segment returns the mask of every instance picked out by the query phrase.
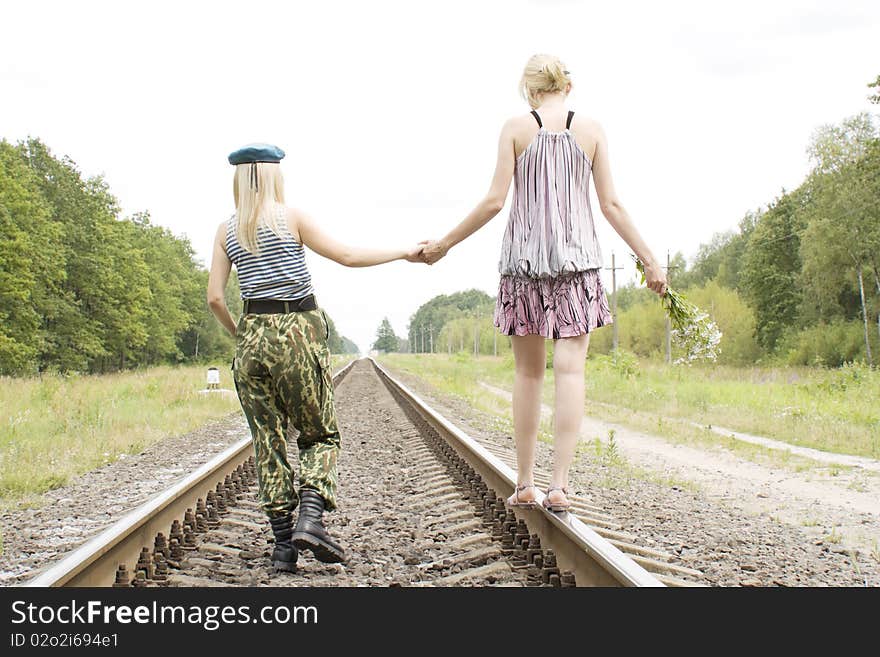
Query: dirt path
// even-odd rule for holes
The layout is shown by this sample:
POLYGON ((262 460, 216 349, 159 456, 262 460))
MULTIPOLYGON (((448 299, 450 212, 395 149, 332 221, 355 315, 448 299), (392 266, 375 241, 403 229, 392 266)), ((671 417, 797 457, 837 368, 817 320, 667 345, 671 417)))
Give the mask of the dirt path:
MULTIPOLYGON (((723 437, 733 437, 737 440, 779 451, 784 451, 813 460, 829 464, 860 468, 880 473, 880 460, 860 456, 845 454, 838 454, 812 448, 794 445, 762 436, 758 436, 715 425, 707 425, 696 422, 686 422, 690 425, 700 429, 707 429, 723 437)), ((625 407, 613 404, 591 400, 591 404, 618 411, 630 410, 625 407)), ((509 399, 511 393, 482 382, 479 384, 492 392, 502 393, 509 399)), ((683 421, 676 418, 668 418, 672 421, 683 421)))
MULTIPOLYGON (((758 464, 742 458, 723 448, 706 449, 673 443, 661 437, 638 431, 619 424, 602 421, 585 415, 580 426, 583 440, 608 440, 609 430, 614 430, 615 440, 627 461, 646 469, 695 483, 709 498, 717 499, 746 512, 766 514, 793 525, 803 527, 817 538, 831 534, 840 537, 841 545, 854 547, 866 553, 876 551, 880 538, 880 477, 873 473, 874 467, 841 470, 834 476, 823 470, 808 470, 801 472, 758 464)), ((846 455, 837 456, 802 448, 796 453, 821 463, 844 463, 846 455), (813 452, 823 455, 819 459, 813 452)), ((509 391, 482 383, 482 387, 493 394, 512 402, 512 395, 509 391)), ((762 446, 776 448, 785 443, 763 439, 762 446)), ((552 418, 552 408, 542 403, 542 416, 552 418)), ((871 459, 858 459, 872 466, 871 459)))

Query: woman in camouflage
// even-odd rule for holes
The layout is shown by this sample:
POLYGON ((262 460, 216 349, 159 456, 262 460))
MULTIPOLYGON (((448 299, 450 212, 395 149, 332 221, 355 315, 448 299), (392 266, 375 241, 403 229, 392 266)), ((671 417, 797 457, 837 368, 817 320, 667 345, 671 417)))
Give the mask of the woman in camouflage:
POLYGON ((326 235, 309 215, 285 205, 280 164, 285 152, 268 144, 252 144, 230 154, 229 160, 235 167, 233 190, 237 212, 217 229, 207 293, 208 303, 217 320, 237 339, 232 376, 253 437, 261 505, 268 516, 276 539, 271 563, 276 570, 295 572, 298 553, 309 549, 320 562, 336 562, 344 560, 344 549, 333 541, 323 525, 323 511, 336 509, 337 459, 340 441, 333 401, 327 319, 316 303, 304 255, 304 246, 323 256, 350 267, 370 266, 401 259, 420 262, 421 244, 406 249, 376 250, 347 246, 326 235), (224 293, 232 265, 236 266, 245 310, 236 324, 226 305, 224 293), (296 492, 286 450, 286 430, 291 423, 299 431, 300 485, 296 492), (298 505, 300 510, 294 527, 291 513, 298 505))

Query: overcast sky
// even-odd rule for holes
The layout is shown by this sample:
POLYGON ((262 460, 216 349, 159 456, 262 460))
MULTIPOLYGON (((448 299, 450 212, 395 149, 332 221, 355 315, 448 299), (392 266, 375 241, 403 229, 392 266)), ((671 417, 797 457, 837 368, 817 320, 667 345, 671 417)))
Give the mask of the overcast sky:
MULTIPOLYGON (((805 146, 815 127, 869 109, 866 84, 880 74, 880 3, 849 1, 676 2, 479 1, 410 2, 43 2, 31 0, 2 5, 3 36, 0 47, 0 137, 12 141, 39 136, 59 155, 69 155, 87 175, 104 175, 126 214, 147 209, 155 222, 189 238, 206 265, 216 225, 234 210, 227 153, 248 142, 267 141, 284 147, 287 203, 305 209, 341 240, 368 246, 396 246, 442 235, 462 218, 489 188, 500 127, 509 116, 529 111, 516 90, 522 68, 531 53, 559 54, 573 75, 570 108, 600 120, 608 134, 612 169, 621 199, 658 258, 681 249, 689 258, 716 231, 733 228, 744 214, 800 183, 809 167, 805 146)), ((417 307, 435 295, 475 287, 494 295, 505 211, 433 268, 401 262, 370 269, 347 269, 311 253, 307 256, 319 300, 342 332, 366 349, 385 314, 401 336, 417 307)), ((625 246, 603 218, 594 197, 594 209, 607 267, 613 249, 626 264, 625 281, 634 275, 625 246)))

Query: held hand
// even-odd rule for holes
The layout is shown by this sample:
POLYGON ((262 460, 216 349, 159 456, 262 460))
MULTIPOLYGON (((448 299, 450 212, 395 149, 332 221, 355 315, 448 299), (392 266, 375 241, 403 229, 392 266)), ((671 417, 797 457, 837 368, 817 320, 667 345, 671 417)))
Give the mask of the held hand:
POLYGON ((413 263, 420 263, 424 261, 422 255, 424 246, 427 244, 427 241, 422 241, 416 245, 407 249, 403 259, 413 263))
POLYGON ((645 282, 647 287, 662 297, 666 294, 667 288, 667 280, 666 275, 662 268, 656 262, 644 265, 645 273, 645 282))
POLYGON ((439 240, 434 240, 427 243, 422 252, 422 259, 426 264, 431 265, 438 261, 446 255, 448 251, 439 240))

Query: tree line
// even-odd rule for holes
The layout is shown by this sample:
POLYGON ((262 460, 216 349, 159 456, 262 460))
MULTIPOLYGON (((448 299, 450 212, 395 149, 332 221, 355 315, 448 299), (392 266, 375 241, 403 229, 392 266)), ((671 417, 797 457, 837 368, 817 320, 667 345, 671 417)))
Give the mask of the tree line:
MULTIPOLYGON (((670 284, 711 315, 723 333, 719 362, 740 365, 759 363, 838 366, 846 362, 862 361, 873 364, 880 360, 880 133, 875 115, 861 113, 835 124, 818 127, 809 142, 810 173, 797 189, 782 192, 764 207, 745 213, 735 230, 719 233, 702 245, 689 265, 680 251, 670 260, 670 284)), ((494 298, 473 290, 435 297, 420 307, 410 319, 408 338, 399 342, 398 350, 421 352, 463 351, 490 354, 508 350, 508 339, 493 336, 492 317, 494 298)), ((619 347, 645 357, 662 357, 665 346, 665 316, 656 296, 643 287, 630 284, 617 289, 619 347)), ((605 353, 612 350, 612 331, 604 327, 591 336, 591 351, 605 353)), ((875 92, 870 101, 880 104, 880 76, 870 86, 875 92)))
POLYGON ((728 344, 729 360, 747 362, 770 359, 795 364, 836 366, 849 361, 876 362, 880 345, 880 134, 875 117, 864 113, 818 129, 809 143, 812 171, 797 189, 784 191, 765 208, 745 215, 735 231, 715 235, 711 242, 702 246, 692 267, 681 274, 673 273, 673 284, 696 290, 697 296, 723 306, 722 311, 738 313, 724 320, 740 324, 728 328, 739 345, 728 344))
POLYGON ((422 353, 472 351, 491 354, 510 351, 509 339, 496 337, 492 323, 492 315, 495 303, 495 298, 475 288, 447 295, 440 295, 423 304, 410 319, 407 337, 397 337, 388 318, 384 318, 377 330, 376 339, 371 347, 377 351, 422 353))
MULTIPOLYGON (((189 240, 152 223, 147 211, 122 218, 118 202, 101 177, 84 177, 70 157, 56 157, 40 139, 29 139, 16 145, 0 139, 0 375, 20 375, 47 371, 99 373, 133 367, 230 358, 235 344, 209 312, 205 300, 208 271, 197 261, 189 240)), ((355 344, 338 334, 331 320, 331 348, 336 353, 358 351, 355 344)), ((227 302, 234 317, 242 311, 235 272, 227 289, 227 302)))

